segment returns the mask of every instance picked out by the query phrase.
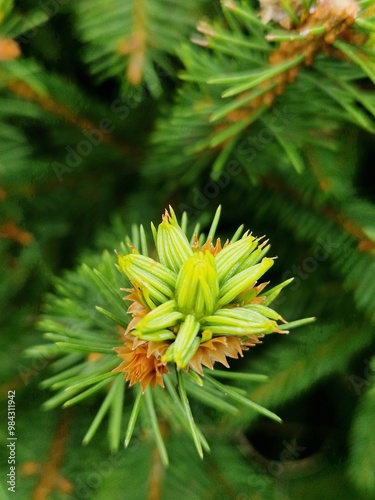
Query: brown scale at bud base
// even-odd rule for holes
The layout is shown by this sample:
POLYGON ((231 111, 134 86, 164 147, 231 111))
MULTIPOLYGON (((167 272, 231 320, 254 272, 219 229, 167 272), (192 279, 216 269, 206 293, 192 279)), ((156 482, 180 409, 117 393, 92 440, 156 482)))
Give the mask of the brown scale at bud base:
POLYGON ((249 347, 262 342, 255 336, 248 338, 244 341, 239 337, 221 336, 223 337, 215 337, 208 341, 201 344, 193 357, 190 361, 188 368, 192 368, 199 374, 203 376, 203 371, 202 367, 204 366, 210 369, 214 369, 214 363, 219 362, 229 369, 227 357, 236 359, 243 356, 245 351, 247 351, 249 347))
MULTIPOLYGON (((114 348, 119 357, 124 361, 112 371, 116 373, 124 373, 129 384, 131 386, 139 381, 143 393, 149 384, 154 388, 158 385, 164 388, 163 375, 169 373, 166 361, 164 363, 161 358, 167 350, 170 344, 166 342, 148 342, 140 340, 130 334, 124 335, 124 347, 114 348)), ((227 358, 231 358, 236 359, 243 356, 246 351, 252 346, 262 342, 258 339, 263 337, 263 335, 253 335, 245 340, 237 336, 225 336, 215 337, 205 342, 201 343, 197 351, 189 362, 186 370, 192 369, 203 377, 203 366, 214 370, 214 365, 217 361, 229 369, 227 358)))
POLYGON ((165 363, 162 363, 161 358, 169 346, 169 343, 157 342, 151 342, 141 341, 131 335, 124 336, 124 347, 114 348, 119 357, 123 359, 123 362, 113 370, 113 372, 126 374, 126 381, 129 381, 129 385, 131 386, 138 382, 140 383, 143 393, 149 384, 154 388, 157 384, 164 388, 163 373, 170 373, 165 363))

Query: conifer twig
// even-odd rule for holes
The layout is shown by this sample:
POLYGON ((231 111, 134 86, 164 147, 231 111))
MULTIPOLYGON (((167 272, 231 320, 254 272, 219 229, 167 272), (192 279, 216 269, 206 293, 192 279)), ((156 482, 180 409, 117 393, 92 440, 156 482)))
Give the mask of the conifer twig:
MULTIPOLYGON (((7 90, 8 90, 22 99, 37 103, 44 110, 55 115, 70 124, 82 130, 91 131, 99 127, 92 120, 74 113, 71 109, 50 96, 46 96, 39 93, 24 81, 12 79, 6 85, 7 90)), ((110 133, 106 131, 102 131, 103 137, 103 143, 117 148, 123 154, 133 156, 138 156, 139 152, 138 149, 131 145, 117 139, 110 133)))
MULTIPOLYGON (((358 224, 344 216, 332 207, 326 207, 322 211, 324 215, 332 220, 346 232, 358 240, 358 245, 361 251, 372 253, 375 247, 375 242, 368 238, 362 229, 358 224)), ((264 185, 275 191, 285 194, 289 197, 299 202, 303 202, 301 194, 286 185, 280 179, 276 180, 269 177, 263 177, 262 181, 264 185)), ((313 204, 307 204, 311 209, 315 210, 317 209, 311 205, 313 204)), ((303 201, 304 205, 307 201, 303 201)))
POLYGON ((118 48, 119 53, 125 55, 129 54, 129 58, 126 72, 128 81, 135 86, 140 84, 143 78, 144 64, 146 54, 147 42, 147 37, 145 17, 146 15, 146 0, 139 0, 134 2, 133 9, 133 18, 134 20, 132 34, 124 40, 122 40, 118 48))
MULTIPOLYGON (((163 463, 159 449, 157 445, 155 445, 152 452, 151 461, 151 467, 149 477, 148 491, 148 495, 147 500, 161 500, 162 496, 162 490, 163 482, 165 471, 165 467, 163 463)), ((166 426, 162 424, 161 429, 161 434, 164 440, 166 432, 166 426)))
POLYGON ((58 472, 62 465, 68 437, 70 431, 71 419, 72 416, 71 411, 64 411, 58 424, 56 432, 50 448, 48 460, 45 464, 30 462, 23 464, 21 471, 26 475, 30 475, 40 472, 40 479, 32 494, 32 500, 48 500, 52 491, 56 489, 65 494, 72 494, 73 490, 73 486, 71 482, 61 476, 58 472))

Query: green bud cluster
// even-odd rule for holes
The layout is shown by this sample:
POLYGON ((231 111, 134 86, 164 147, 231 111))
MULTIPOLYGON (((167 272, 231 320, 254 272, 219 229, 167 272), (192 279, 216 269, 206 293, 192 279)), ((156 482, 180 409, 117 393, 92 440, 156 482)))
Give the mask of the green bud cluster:
POLYGON ((274 263, 274 259, 263 257, 265 250, 258 239, 247 233, 236 242, 226 244, 222 249, 214 251, 210 240, 200 248, 191 245, 186 235, 180 226, 172 209, 166 212, 158 228, 152 227, 157 252, 158 261, 140 254, 134 249, 130 254, 118 257, 118 267, 140 293, 142 302, 148 311, 130 333, 142 340, 158 342, 166 341, 170 344, 162 359, 165 362, 175 362, 180 369, 186 367, 199 348, 200 344, 215 336, 237 336, 242 337, 257 336, 280 331, 277 321, 284 321, 278 313, 266 306, 258 303, 251 303, 257 294, 254 288, 255 284, 274 263))
POLYGON ((211 314, 215 311, 219 294, 219 287, 218 276, 214 257, 209 251, 201 252, 201 251, 194 254, 185 261, 177 277, 175 293, 178 309, 185 314, 193 314, 198 320, 206 315, 211 314))

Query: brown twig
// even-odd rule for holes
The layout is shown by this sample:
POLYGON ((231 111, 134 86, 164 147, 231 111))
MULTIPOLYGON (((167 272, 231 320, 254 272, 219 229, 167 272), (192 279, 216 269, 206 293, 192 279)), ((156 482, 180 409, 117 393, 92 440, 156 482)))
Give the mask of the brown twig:
POLYGON ((73 484, 65 478, 59 474, 59 469, 61 468, 66 445, 70 429, 71 419, 71 411, 64 411, 57 428, 56 433, 50 448, 48 459, 46 463, 30 462, 24 463, 20 471, 29 476, 36 474, 40 474, 40 479, 32 494, 32 500, 47 500, 51 492, 56 489, 65 494, 72 494, 73 490, 73 484))
MULTIPOLYGON (((50 96, 40 94, 29 85, 21 80, 10 80, 7 84, 7 89, 22 99, 37 103, 44 110, 57 116, 73 126, 89 132, 91 131, 100 129, 99 126, 87 118, 78 115, 68 107, 62 104, 50 96)), ((113 137, 109 132, 101 130, 103 143, 115 147, 120 150, 122 154, 134 156, 138 156, 139 152, 137 148, 124 142, 120 142, 117 138, 113 137)))
MULTIPOLYGON (((363 252, 373 253, 375 246, 375 242, 368 238, 360 226, 353 221, 349 219, 333 208, 326 206, 323 210, 323 215, 324 215, 332 220, 346 232, 358 240, 358 249, 363 252)), ((302 202, 301 196, 298 192, 283 184, 280 180, 276 180, 269 177, 263 177, 262 180, 263 184, 273 190, 286 195, 290 198, 297 200, 298 202, 302 202)))
POLYGON ((34 237, 30 232, 24 231, 18 227, 16 223, 12 221, 5 224, 0 225, 0 238, 9 239, 20 244, 24 246, 29 245, 34 241, 34 237))
MULTIPOLYGON (((149 477, 148 493, 147 500, 161 500, 162 496, 162 489, 165 470, 158 448, 155 446, 152 453, 151 463, 151 467, 149 477)), ((165 424, 161 426, 161 432, 164 439, 167 432, 167 428, 165 424)))

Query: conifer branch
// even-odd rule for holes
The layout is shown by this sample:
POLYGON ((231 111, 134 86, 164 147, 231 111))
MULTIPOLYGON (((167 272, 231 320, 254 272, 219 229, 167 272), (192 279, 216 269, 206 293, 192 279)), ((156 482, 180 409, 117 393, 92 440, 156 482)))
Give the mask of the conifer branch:
MULTIPOLYGON (((332 206, 327 205, 321 209, 321 213, 333 221, 347 233, 355 238, 358 242, 358 249, 363 252, 369 253, 372 255, 375 248, 375 242, 368 237, 360 226, 354 221, 349 219, 347 215, 340 212, 332 206)), ((286 185, 280 178, 276 180, 274 178, 266 177, 261 177, 262 183, 273 191, 278 192, 308 207, 312 211, 316 211, 317 207, 312 203, 306 202, 303 198, 303 194, 295 189, 292 189, 290 185, 286 185)))
POLYGON ((143 79, 144 63, 147 47, 147 24, 145 18, 147 11, 146 4, 147 0, 141 0, 133 4, 132 16, 134 20, 132 30, 130 37, 120 42, 118 46, 118 50, 121 55, 129 55, 126 72, 128 81, 133 85, 139 85, 143 79))
MULTIPOLYGON (((24 100, 36 103, 45 111, 52 114, 65 121, 76 128, 90 132, 99 128, 97 124, 85 117, 79 115, 69 107, 55 99, 54 97, 38 92, 35 88, 23 81, 19 80, 10 80, 6 86, 7 90, 18 97, 24 100)), ((122 141, 120 141, 107 131, 103 131, 103 142, 121 151, 121 153, 127 156, 138 156, 139 152, 135 147, 122 141)))
MULTIPOLYGON (((311 346, 305 356, 301 356, 294 345, 295 354, 289 357, 289 364, 286 359, 287 366, 269 379, 269 381, 250 392, 249 397, 259 404, 272 408, 276 408, 305 391, 319 380, 333 373, 343 372, 354 353, 358 352, 371 342, 373 338, 372 328, 363 326, 360 336, 353 334, 357 325, 352 325, 346 328, 331 326, 330 329, 332 333, 328 338, 324 335, 324 342, 311 346)), ((255 415, 249 412, 243 411, 235 420, 235 426, 239 421, 244 427, 254 420, 255 415)), ((310 331, 309 335, 314 334, 310 331)))
POLYGON ((84 44, 86 61, 93 75, 102 80, 114 77, 118 79, 123 89, 128 89, 127 83, 133 86, 142 84, 146 86, 154 97, 160 97, 163 91, 162 77, 159 73, 170 75, 174 73, 171 57, 175 56, 178 48, 181 34, 188 34, 194 27, 204 8, 205 4, 204 0, 192 0, 182 3, 171 0, 130 0, 121 4, 113 0, 80 0, 74 7, 78 25, 79 34, 84 44), (96 21, 100 16, 101 22, 96 21), (127 78, 124 82, 124 74, 127 78))
MULTIPOLYGON (((256 11, 248 4, 239 6, 236 2, 223 2, 223 14, 230 14, 231 23, 205 21, 198 24, 198 30, 204 37, 192 38, 199 48, 183 47, 179 54, 186 68, 180 75, 186 84, 175 105, 173 116, 160 122, 154 137, 155 148, 152 157, 146 163, 147 173, 158 173, 157 164, 170 165, 168 158, 173 158, 174 165, 170 172, 192 177, 193 173, 186 174, 188 161, 176 158, 176 148, 185 145, 184 151, 196 167, 192 171, 211 165, 216 178, 238 149, 246 149, 247 135, 255 135, 265 127, 273 134, 277 141, 280 154, 287 154, 289 162, 299 173, 306 168, 305 153, 309 146, 317 147, 314 137, 324 129, 326 136, 336 137, 343 124, 349 122, 372 133, 375 129, 375 112, 372 89, 363 95, 360 79, 365 77, 372 78, 372 68, 368 45, 372 31, 357 24, 357 20, 365 18, 368 14, 365 6, 361 6, 353 0, 345 4, 321 1, 313 9, 298 13, 298 23, 292 28, 275 31, 275 24, 260 22, 256 11), (299 126, 295 123, 291 134, 289 128, 272 126, 276 105, 291 110, 298 120, 307 115, 311 118, 299 126), (194 110, 188 136, 183 131, 183 120, 194 110), (172 122, 174 133, 166 135, 172 122)), ((265 152, 257 158, 257 168, 270 161, 270 155, 265 152)), ((276 166, 278 155, 274 153, 276 166)))

